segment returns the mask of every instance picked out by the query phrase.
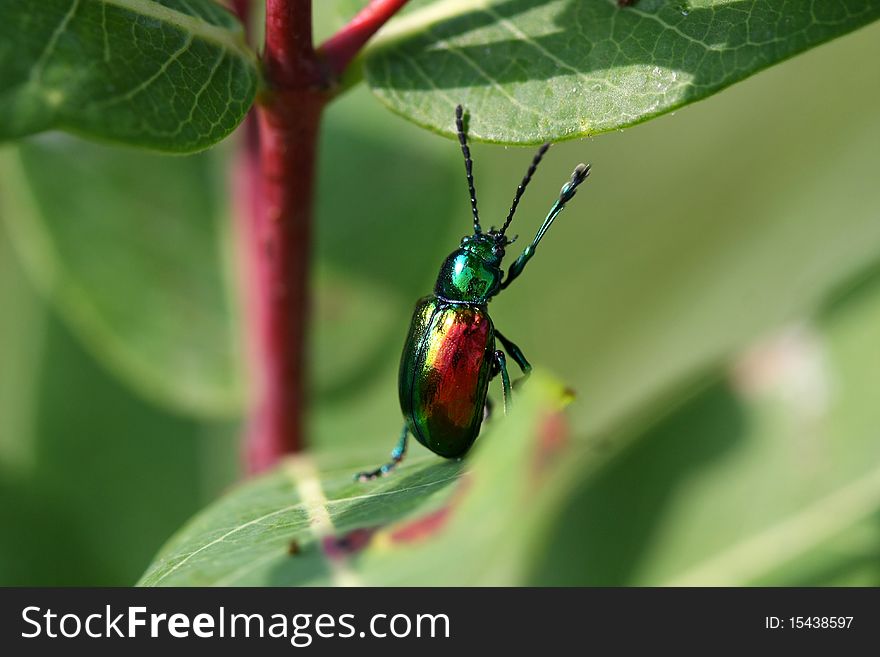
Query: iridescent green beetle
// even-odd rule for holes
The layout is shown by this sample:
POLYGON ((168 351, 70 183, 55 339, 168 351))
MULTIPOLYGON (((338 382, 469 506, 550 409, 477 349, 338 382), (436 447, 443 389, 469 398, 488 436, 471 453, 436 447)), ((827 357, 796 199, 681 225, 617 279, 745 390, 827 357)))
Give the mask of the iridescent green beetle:
POLYGON ((547 230, 590 173, 589 165, 579 164, 563 187, 532 242, 511 266, 505 279, 501 266, 506 246, 514 242, 505 235, 527 185, 550 144, 546 143, 540 147, 516 192, 510 211, 501 229, 483 232, 480 224, 472 171, 472 161, 465 134, 462 108, 459 104, 455 113, 456 127, 464 159, 473 216, 473 234, 463 238, 459 247, 443 262, 433 293, 418 301, 404 346, 399 371, 399 399, 405 423, 389 462, 372 471, 359 473, 356 478, 364 482, 387 474, 404 458, 410 433, 423 445, 438 455, 448 458, 460 458, 470 449, 488 412, 487 395, 489 382, 497 375, 501 375, 505 414, 510 408, 511 388, 504 351, 496 349, 496 338, 527 377, 531 367, 521 350, 495 328, 487 310, 488 302, 520 275, 547 230))

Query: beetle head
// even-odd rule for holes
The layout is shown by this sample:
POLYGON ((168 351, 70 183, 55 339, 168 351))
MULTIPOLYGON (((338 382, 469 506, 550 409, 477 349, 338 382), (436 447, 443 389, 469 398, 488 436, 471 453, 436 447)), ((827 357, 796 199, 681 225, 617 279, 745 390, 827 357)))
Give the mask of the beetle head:
POLYGON ((445 299, 470 303, 484 303, 499 291, 501 279, 503 274, 500 265, 505 253, 506 238, 495 230, 487 233, 476 233, 463 238, 459 248, 448 257, 441 267, 434 292, 445 299))

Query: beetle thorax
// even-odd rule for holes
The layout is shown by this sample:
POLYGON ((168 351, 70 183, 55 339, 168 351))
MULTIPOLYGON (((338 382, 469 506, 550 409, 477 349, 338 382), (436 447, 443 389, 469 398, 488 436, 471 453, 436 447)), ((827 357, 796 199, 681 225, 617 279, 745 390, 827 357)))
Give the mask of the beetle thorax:
POLYGON ((499 291, 503 273, 499 265, 504 255, 504 244, 487 234, 478 234, 464 238, 459 249, 448 256, 441 267, 435 287, 435 294, 447 300, 473 304, 484 304, 499 291))

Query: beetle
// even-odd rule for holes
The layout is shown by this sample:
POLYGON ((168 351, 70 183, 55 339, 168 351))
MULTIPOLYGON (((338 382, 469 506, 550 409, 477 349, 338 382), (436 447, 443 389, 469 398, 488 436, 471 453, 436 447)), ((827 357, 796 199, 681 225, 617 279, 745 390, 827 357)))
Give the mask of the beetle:
POLYGON ((514 242, 506 235, 522 195, 550 145, 546 143, 539 148, 515 194, 511 208, 501 229, 483 232, 479 218, 473 175, 473 164, 464 126, 463 111, 460 104, 455 111, 455 126, 464 159, 473 219, 473 234, 467 235, 442 264, 433 292, 417 302, 401 357, 398 382, 399 401, 405 422, 389 462, 373 470, 357 473, 356 480, 367 481, 389 474, 406 455, 409 434, 434 453, 447 458, 461 458, 471 447, 489 410, 487 397, 489 382, 497 376, 501 376, 505 415, 510 410, 511 386, 504 351, 496 348, 496 338, 527 378, 532 366, 518 347, 495 328, 486 305, 520 275, 549 228, 590 173, 590 165, 579 164, 561 190, 535 237, 510 267, 505 279, 501 264, 507 246, 514 242))

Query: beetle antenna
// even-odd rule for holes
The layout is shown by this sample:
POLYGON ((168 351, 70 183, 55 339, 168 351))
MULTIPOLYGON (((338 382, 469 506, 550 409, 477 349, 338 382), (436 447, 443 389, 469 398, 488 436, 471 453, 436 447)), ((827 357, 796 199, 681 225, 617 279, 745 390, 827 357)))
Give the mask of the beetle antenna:
POLYGON ((478 213, 476 195, 472 170, 473 165, 463 123, 463 107, 459 104, 455 110, 455 120, 458 138, 465 161, 465 167, 468 184, 474 224, 474 232, 478 234, 482 233, 478 213))
POLYGON ((520 200, 524 192, 543 157, 551 145, 550 142, 545 142, 539 149, 535 155, 528 170, 517 189, 510 211, 500 232, 503 235, 510 224, 516 211, 520 200))

